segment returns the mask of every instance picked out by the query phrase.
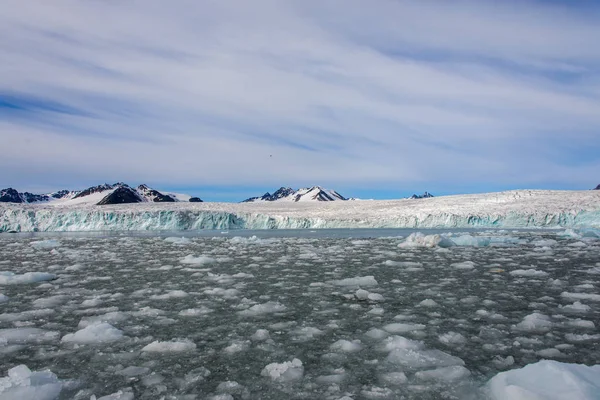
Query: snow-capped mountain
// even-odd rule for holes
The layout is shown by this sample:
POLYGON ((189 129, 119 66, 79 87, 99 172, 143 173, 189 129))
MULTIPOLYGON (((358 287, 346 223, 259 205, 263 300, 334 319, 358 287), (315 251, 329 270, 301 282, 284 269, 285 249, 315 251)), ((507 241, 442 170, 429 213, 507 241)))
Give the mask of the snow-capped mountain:
POLYGON ((600 190, 600 183, 596 188, 592 189, 595 190, 600 190))
POLYGON ((12 188, 9 188, 0 190, 0 202, 23 203, 35 203, 52 201, 53 200, 65 198, 70 196, 74 196, 77 192, 71 192, 67 190, 63 190, 47 194, 35 194, 27 192, 19 192, 12 188))
POLYGON ((100 205, 134 203, 153 202, 179 202, 181 201, 202 202, 200 198, 181 194, 163 193, 157 190, 151 188, 143 184, 134 189, 121 181, 114 184, 104 184, 90 187, 81 191, 74 191, 62 190, 54 193, 38 195, 26 192, 20 193, 11 188, 0 190, 0 202, 23 203, 48 203, 52 205, 100 205))
POLYGON ((334 190, 325 189, 319 186, 314 186, 312 187, 295 190, 289 187, 282 187, 272 194, 268 192, 260 197, 252 197, 241 202, 243 203, 247 202, 286 201, 300 202, 311 201, 328 201, 347 200, 347 199, 334 190))
POLYGON ((417 199, 430 198, 434 197, 432 194, 426 191, 421 195, 413 194, 413 195, 408 198, 410 199, 417 199))

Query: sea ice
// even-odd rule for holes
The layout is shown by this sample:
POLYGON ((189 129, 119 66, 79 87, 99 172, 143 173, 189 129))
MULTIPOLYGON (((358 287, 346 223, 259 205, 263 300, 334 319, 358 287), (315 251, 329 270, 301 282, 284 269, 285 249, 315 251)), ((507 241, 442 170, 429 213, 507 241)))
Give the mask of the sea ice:
POLYGON ((375 280, 374 276, 365 276, 363 277, 346 278, 339 280, 332 281, 329 283, 339 286, 362 287, 378 286, 378 282, 375 280))
POLYGON ((292 361, 288 361, 283 363, 272 363, 265 366, 261 373, 262 376, 270 377, 272 380, 280 382, 289 382, 296 381, 302 379, 304 372, 303 362, 295 357, 292 361))
POLYGON ((6 271, 0 271, 0 285, 4 285, 25 284, 34 283, 42 281, 48 281, 56 279, 56 275, 48 273, 38 272, 29 272, 22 274, 16 274, 12 272, 6 271))
POLYGON ((20 365, 8 370, 8 376, 0 379, 0 400, 52 400, 57 398, 62 390, 63 385, 51 371, 31 371, 26 365, 20 365))
POLYGON ((500 373, 495 376, 487 384, 491 397, 496 400, 600 400, 600 365, 591 366, 563 363, 547 360, 543 360, 536 363, 528 365, 522 368, 500 373))
POLYGON ((81 344, 89 344, 113 342, 123 338, 123 332, 106 322, 100 322, 98 323, 94 323, 72 334, 65 335, 61 340, 63 342, 67 342, 81 344))
POLYGON ((149 344, 142 348, 141 352, 167 353, 174 353, 191 351, 196 349, 196 344, 186 339, 180 340, 174 339, 171 341, 155 341, 149 344))

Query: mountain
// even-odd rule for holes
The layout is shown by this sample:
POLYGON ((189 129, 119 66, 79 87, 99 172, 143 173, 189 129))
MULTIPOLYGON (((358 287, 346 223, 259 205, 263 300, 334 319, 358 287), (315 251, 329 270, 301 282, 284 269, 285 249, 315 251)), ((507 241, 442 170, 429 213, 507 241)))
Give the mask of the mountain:
POLYGON ((421 195, 414 194, 408 199, 417 199, 430 198, 434 197, 433 195, 426 191, 421 195))
POLYGON ((33 194, 28 192, 20 193, 11 187, 0 191, 0 202, 23 203, 38 203, 45 202, 57 205, 75 205, 79 204, 100 205, 151 202, 177 202, 181 201, 202 202, 198 197, 192 197, 184 194, 166 193, 162 193, 143 184, 134 189, 127 184, 120 182, 112 184, 104 184, 90 187, 84 190, 78 191, 63 190, 47 194, 33 194))
POLYGON ((600 183, 596 188, 592 189, 595 190, 600 190, 600 183))
POLYGON ((254 197, 247 199, 241 202, 288 201, 296 202, 315 201, 330 201, 347 200, 347 199, 334 190, 325 189, 319 186, 315 186, 308 188, 304 188, 296 190, 288 187, 282 187, 272 194, 268 192, 260 197, 254 197))
POLYGON ((154 202, 176 202, 176 199, 168 195, 162 193, 156 190, 150 188, 146 185, 143 184, 138 186, 137 191, 140 194, 149 201, 154 202))

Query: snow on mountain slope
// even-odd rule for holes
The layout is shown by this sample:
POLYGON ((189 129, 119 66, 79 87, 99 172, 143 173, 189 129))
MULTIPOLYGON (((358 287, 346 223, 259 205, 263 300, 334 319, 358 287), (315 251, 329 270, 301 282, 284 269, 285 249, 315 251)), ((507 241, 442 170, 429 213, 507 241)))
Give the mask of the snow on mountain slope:
POLYGON ((532 227, 555 228, 600 228, 600 191, 562 191, 518 190, 509 192, 445 196, 414 200, 367 201, 297 202, 292 201, 251 203, 146 203, 98 206, 88 203, 73 204, 63 203, 20 204, 0 203, 0 231, 73 231, 243 229, 330 228, 455 228, 470 227, 519 228, 532 227))
POLYGON ((317 201, 325 201, 348 200, 335 191, 326 189, 319 186, 314 186, 309 188, 302 188, 297 190, 287 187, 282 187, 272 194, 268 192, 260 197, 253 197, 242 201, 242 203, 259 202, 290 201, 296 202, 317 201))

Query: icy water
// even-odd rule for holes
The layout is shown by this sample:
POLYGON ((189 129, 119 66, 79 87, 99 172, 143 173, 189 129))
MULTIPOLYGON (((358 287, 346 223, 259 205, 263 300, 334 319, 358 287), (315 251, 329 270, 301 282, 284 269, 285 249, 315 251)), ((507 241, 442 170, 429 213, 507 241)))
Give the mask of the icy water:
POLYGON ((406 230, 335 230, 331 231, 206 232, 194 234, 140 234, 0 235, 0 300, 0 376, 21 363, 33 370, 50 369, 62 381, 61 399, 87 399, 119 392, 122 399, 485 399, 484 383, 497 373, 548 358, 569 363, 600 364, 600 294, 600 241, 595 232, 551 231, 498 231, 426 232, 417 236, 406 230))

